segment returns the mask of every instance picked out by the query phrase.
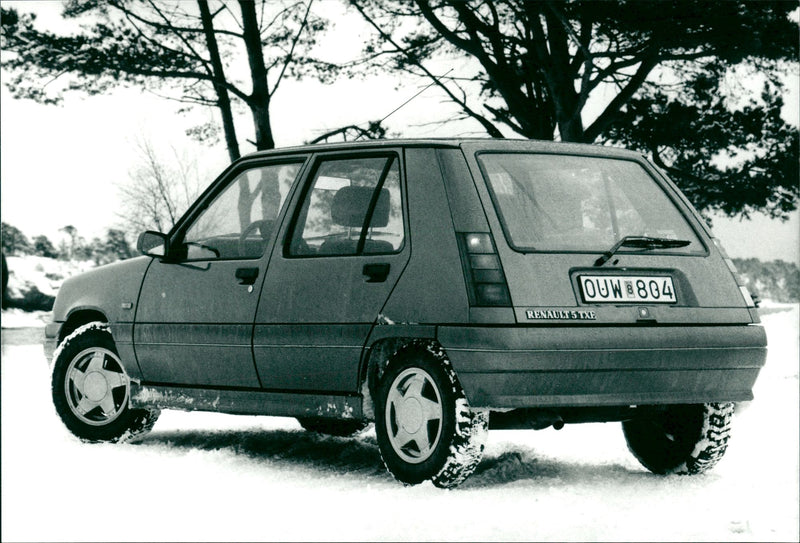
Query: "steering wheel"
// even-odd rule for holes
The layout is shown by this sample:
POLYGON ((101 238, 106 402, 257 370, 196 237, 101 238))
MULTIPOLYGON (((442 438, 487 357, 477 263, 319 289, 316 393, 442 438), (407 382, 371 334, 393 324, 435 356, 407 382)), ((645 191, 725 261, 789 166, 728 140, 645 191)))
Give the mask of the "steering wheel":
POLYGON ((259 228, 261 234, 262 244, 267 238, 272 229, 274 222, 273 220, 258 220, 249 224, 240 235, 238 241, 238 252, 240 257, 244 257, 253 256, 248 254, 246 241, 250 233, 259 228))
POLYGON ((200 242, 191 241, 183 243, 187 248, 188 253, 188 246, 195 246, 200 248, 204 250, 210 251, 216 258, 220 258, 220 251, 213 247, 204 244, 200 242))

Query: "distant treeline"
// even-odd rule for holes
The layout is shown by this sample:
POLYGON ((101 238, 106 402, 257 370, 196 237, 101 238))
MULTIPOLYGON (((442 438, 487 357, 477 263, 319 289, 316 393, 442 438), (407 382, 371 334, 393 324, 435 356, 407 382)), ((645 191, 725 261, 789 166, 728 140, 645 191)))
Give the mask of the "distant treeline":
POLYGON ((96 266, 132 257, 134 254, 122 230, 111 228, 107 229, 105 239, 96 237, 89 241, 80 235, 74 226, 68 225, 58 231, 64 235, 56 246, 46 235, 38 235, 31 240, 19 229, 12 225, 2 222, 2 248, 4 256, 17 256, 32 255, 69 261, 93 261, 96 266))
POLYGON ((800 269, 796 263, 778 260, 763 262, 756 258, 742 259, 733 258, 733 261, 752 294, 756 294, 761 300, 768 299, 778 302, 800 302, 800 269))

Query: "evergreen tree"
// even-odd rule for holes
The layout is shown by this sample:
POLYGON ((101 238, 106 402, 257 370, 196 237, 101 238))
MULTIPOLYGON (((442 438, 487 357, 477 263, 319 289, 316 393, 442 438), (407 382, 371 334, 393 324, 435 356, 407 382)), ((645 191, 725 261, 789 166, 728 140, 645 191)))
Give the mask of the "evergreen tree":
POLYGON ((4 253, 11 256, 16 255, 29 254, 33 251, 31 245, 26 236, 17 228, 2 221, 2 248, 4 253))

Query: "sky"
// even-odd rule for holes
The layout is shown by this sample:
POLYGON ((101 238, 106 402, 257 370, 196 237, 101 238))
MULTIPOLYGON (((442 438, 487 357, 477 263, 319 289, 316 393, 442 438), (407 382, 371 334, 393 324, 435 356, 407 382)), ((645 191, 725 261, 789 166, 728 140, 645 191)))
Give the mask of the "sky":
MULTIPOLYGON (((30 238, 43 233, 57 242, 62 226, 73 225, 84 238, 104 237, 107 227, 120 227, 118 186, 127 182, 140 160, 136 142, 149 141, 169 161, 174 149, 197 161, 206 186, 229 163, 224 146, 207 147, 189 139, 184 130, 216 116, 215 111, 198 109, 186 114, 178 113, 179 104, 138 89, 117 89, 103 96, 67 95, 62 106, 46 106, 13 98, 3 85, 0 94, 0 212, 3 221, 21 229, 30 238)), ((277 147, 302 144, 328 129, 382 118, 421 89, 391 76, 374 76, 363 79, 342 78, 327 86, 310 79, 286 80, 270 104, 277 147)), ((749 220, 714 217, 714 230, 731 256, 800 262, 800 212, 794 211, 786 223, 757 214, 749 220)), ((425 125, 430 119, 456 116, 457 111, 431 88, 386 120, 386 125, 408 137, 476 136, 482 134, 477 123, 463 122, 442 126, 425 125)), ((321 4, 334 15, 336 27, 322 46, 338 52, 356 54, 368 33, 366 27, 341 11, 340 3, 329 0, 321 4)), ((37 11, 40 23, 51 28, 70 28, 61 21, 59 2, 15 3, 21 11, 37 11)), ((797 78, 790 81, 789 118, 798 118, 797 78)), ((252 126, 244 114, 238 120, 240 142, 251 137, 252 126)), ((254 150, 252 146, 242 143, 242 153, 254 150)))

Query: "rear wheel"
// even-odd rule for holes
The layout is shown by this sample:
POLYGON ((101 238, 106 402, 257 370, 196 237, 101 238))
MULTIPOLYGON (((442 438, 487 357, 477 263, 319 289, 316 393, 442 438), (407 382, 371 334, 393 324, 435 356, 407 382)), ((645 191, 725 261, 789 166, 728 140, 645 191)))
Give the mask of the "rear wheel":
POLYGON ((386 467, 398 480, 406 484, 416 484, 430 479, 434 485, 444 488, 455 487, 466 479, 479 464, 487 434, 488 413, 471 409, 451 367, 440 351, 438 360, 434 353, 414 351, 403 355, 386 369, 377 394, 378 408, 375 425, 378 444, 386 467))
POLYGON ((711 403, 707 404, 666 406, 645 415, 623 422, 622 427, 629 449, 644 467, 656 474, 699 474, 711 469, 722 457, 727 447, 734 408, 734 403, 711 403))
POLYGON ((63 341, 56 352, 52 378, 52 395, 55 408, 63 422, 73 434, 85 441, 94 442, 112 442, 127 441, 142 435, 151 429, 160 413, 158 409, 129 409, 130 382, 118 355, 107 324, 95 322, 80 327, 63 341))

